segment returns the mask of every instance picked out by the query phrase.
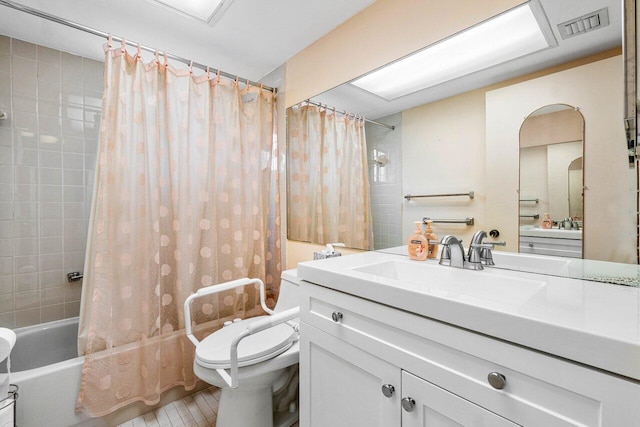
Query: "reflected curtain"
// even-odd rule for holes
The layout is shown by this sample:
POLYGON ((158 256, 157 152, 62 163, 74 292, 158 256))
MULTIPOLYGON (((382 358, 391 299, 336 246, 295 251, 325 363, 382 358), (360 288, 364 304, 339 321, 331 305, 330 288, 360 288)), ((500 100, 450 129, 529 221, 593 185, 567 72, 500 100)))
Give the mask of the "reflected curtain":
POLYGON ((287 193, 288 239, 321 243, 343 242, 349 248, 373 249, 373 239, 364 123, 362 119, 340 114, 311 105, 289 108, 287 117, 288 135, 288 166, 287 193))
MULTIPOLYGON (((277 160, 277 147, 274 137, 274 94, 256 87, 240 88, 237 81, 194 75, 188 70, 178 70, 159 61, 148 63, 120 48, 106 48, 105 81, 95 193, 92 205, 80 317, 79 354, 86 354, 77 409, 99 417, 134 401, 157 404, 163 391, 180 384, 190 390, 198 381, 193 373, 194 347, 185 336, 183 304, 187 296, 198 288, 243 277, 259 277, 267 284, 269 303, 273 304, 279 285, 281 271, 277 160)), ((256 288, 242 290, 234 290, 194 302, 192 310, 196 322, 208 325, 207 334, 229 319, 262 315, 256 288)))

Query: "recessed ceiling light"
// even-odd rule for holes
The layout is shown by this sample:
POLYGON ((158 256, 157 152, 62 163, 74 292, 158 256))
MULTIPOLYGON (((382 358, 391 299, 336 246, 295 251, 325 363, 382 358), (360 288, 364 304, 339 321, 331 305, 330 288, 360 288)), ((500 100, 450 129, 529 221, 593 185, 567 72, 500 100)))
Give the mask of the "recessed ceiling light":
POLYGON ((175 10, 204 22, 212 24, 219 19, 222 14, 229 6, 233 0, 153 0, 175 10))
POLYGON ((481 23, 368 74, 351 82, 354 85, 388 100, 392 100, 501 63, 506 62, 549 47, 557 45, 543 11, 538 2, 529 2, 481 23))

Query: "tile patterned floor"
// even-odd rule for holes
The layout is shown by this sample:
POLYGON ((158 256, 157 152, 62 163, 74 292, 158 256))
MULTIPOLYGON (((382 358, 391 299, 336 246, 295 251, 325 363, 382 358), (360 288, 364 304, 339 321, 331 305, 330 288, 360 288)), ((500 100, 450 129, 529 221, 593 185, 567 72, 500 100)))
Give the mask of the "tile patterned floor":
MULTIPOLYGON (((217 412, 220 395, 220 390, 215 387, 211 387, 177 401, 173 402, 144 415, 119 425, 118 427, 215 427, 216 423, 217 412)), ((292 427, 299 427, 299 423, 295 423, 292 427)))

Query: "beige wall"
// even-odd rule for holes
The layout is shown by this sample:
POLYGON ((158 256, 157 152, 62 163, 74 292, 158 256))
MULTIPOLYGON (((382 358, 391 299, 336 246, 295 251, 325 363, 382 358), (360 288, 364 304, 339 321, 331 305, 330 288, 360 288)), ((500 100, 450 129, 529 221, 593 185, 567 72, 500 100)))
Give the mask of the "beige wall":
POLYGON ((622 61, 620 55, 596 62, 506 87, 487 92, 486 157, 487 169, 501 172, 487 175, 487 228, 500 227, 503 237, 511 243, 507 249, 515 249, 518 236, 518 136, 523 119, 534 110, 546 105, 561 103, 578 107, 585 119, 584 162, 585 181, 584 254, 585 258, 635 263, 635 173, 628 168, 622 119, 623 114, 622 77, 622 61))
POLYGON ((525 0, 493 0, 489 2, 472 0, 379 0, 308 47, 291 58, 286 64, 286 105, 290 106, 341 84, 365 73, 406 55, 520 4, 525 0))
POLYGON ((407 240, 413 229, 413 222, 421 219, 426 216, 437 219, 462 219, 474 216, 475 226, 467 226, 463 224, 433 224, 434 233, 440 238, 448 234, 456 235, 468 243, 475 230, 487 229, 485 210, 486 199, 485 180, 485 91, 477 90, 440 101, 413 108, 403 112, 402 154, 403 194, 433 194, 475 192, 474 200, 466 197, 421 198, 403 202, 403 241, 407 240))

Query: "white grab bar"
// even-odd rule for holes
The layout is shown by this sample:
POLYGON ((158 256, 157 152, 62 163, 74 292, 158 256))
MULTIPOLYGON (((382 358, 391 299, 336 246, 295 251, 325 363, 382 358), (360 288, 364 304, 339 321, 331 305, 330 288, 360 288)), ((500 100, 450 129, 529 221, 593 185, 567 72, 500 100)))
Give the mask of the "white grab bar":
POLYGON ((230 349, 230 376, 224 368, 217 369, 218 373, 231 388, 235 389, 239 386, 238 373, 238 346, 241 340, 253 334, 293 319, 299 316, 299 307, 295 307, 266 317, 255 322, 250 325, 237 336, 233 339, 230 349))
POLYGON ((186 335, 196 347, 199 342, 193 335, 192 332, 190 306, 191 301, 197 298, 201 297, 252 284, 259 284, 260 299, 260 303, 263 310, 270 315, 275 313, 266 306, 266 295, 264 283, 259 279, 243 278, 198 289, 195 293, 191 294, 184 302, 184 311, 186 335))

